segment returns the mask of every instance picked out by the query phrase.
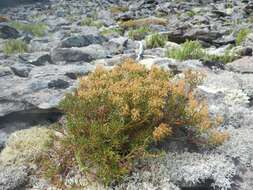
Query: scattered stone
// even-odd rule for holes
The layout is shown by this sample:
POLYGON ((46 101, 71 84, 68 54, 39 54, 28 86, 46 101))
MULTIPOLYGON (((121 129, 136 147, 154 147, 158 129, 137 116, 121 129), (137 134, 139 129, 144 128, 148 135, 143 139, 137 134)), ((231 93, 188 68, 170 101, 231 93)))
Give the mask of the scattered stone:
POLYGON ((68 82, 61 79, 56 79, 58 80, 53 80, 48 83, 48 88, 61 89, 65 89, 69 87, 70 86, 68 82))
POLYGON ((228 69, 235 72, 246 73, 253 73, 253 57, 244 57, 242 58, 234 61, 234 62, 227 64, 228 69))
POLYGON ((16 75, 20 77, 28 77, 30 72, 31 72, 32 68, 32 66, 27 64, 24 64, 18 63, 13 65, 12 64, 11 69, 14 73, 16 75))
POLYGON ((84 47, 93 44, 102 44, 107 41, 105 37, 97 35, 83 35, 81 36, 73 36, 66 39, 62 41, 61 47, 63 48, 78 47, 84 47))
POLYGON ((0 66, 0 77, 11 75, 12 73, 11 69, 8 67, 4 67, 0 66))
POLYGON ((50 54, 49 54, 46 52, 37 52, 39 53, 28 54, 24 54, 19 56, 19 58, 23 61, 27 63, 25 64, 29 64, 37 66, 42 66, 48 64, 53 64, 53 62, 51 58, 50 54))
POLYGON ((6 39, 13 38, 18 38, 20 35, 18 31, 12 27, 9 26, 5 24, 0 24, 0 38, 6 39))
POLYGON ((93 60, 92 56, 88 53, 81 50, 83 49, 77 48, 56 48, 58 49, 54 49, 51 54, 52 58, 53 61, 56 62, 64 61, 67 62, 75 62, 80 61, 89 62, 93 60))

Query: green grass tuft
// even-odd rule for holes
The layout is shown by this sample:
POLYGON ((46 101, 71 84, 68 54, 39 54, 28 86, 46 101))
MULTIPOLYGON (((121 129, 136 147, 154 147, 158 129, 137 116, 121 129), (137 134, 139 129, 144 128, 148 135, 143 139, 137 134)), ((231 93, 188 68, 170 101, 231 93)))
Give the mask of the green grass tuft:
POLYGON ((31 23, 27 24, 15 21, 11 22, 10 21, 10 26, 11 26, 18 30, 22 30, 22 31, 30 33, 35 36, 41 37, 44 36, 47 29, 47 25, 46 25, 42 23, 31 23))
POLYGON ((174 48, 167 52, 167 55, 168 57, 183 61, 183 60, 192 59, 199 59, 204 57, 205 55, 205 53, 201 45, 198 41, 186 41, 186 42, 182 44, 180 48, 174 48))
POLYGON ((3 52, 7 55, 19 53, 24 53, 28 51, 28 45, 22 40, 13 39, 6 41, 5 45, 4 43, 3 52))
POLYGON ((145 40, 146 42, 146 46, 147 48, 151 48, 164 47, 166 42, 166 38, 162 35, 158 33, 156 33, 152 35, 147 37, 145 40))
POLYGON ((133 40, 141 40, 145 38, 145 37, 148 33, 149 31, 150 33, 150 28, 146 26, 142 27, 141 27, 137 29, 131 29, 128 34, 129 38, 133 40))
POLYGON ((80 25, 83 26, 93 26, 99 28, 101 28, 103 25, 102 21, 98 20, 96 20, 90 17, 87 17, 81 21, 80 25))
POLYGON ((192 59, 199 59, 211 61, 221 62, 225 64, 233 61, 239 57, 229 50, 225 50, 227 51, 222 55, 215 55, 209 54, 206 52, 198 41, 186 41, 186 42, 182 44, 180 48, 174 48, 168 51, 167 52, 167 57, 182 61, 192 59))
POLYGON ((236 45, 241 45, 241 44, 246 38, 251 31, 249 30, 251 29, 245 28, 243 29, 241 29, 238 33, 236 37, 236 45))

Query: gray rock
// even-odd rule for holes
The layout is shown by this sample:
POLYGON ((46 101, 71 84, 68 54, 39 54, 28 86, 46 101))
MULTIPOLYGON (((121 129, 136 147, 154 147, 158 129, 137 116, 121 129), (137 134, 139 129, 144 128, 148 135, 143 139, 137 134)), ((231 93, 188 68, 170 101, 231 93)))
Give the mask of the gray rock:
POLYGON ((4 77, 5 76, 13 74, 12 73, 11 69, 8 67, 4 67, 0 66, 0 77, 4 77))
POLYGON ((45 52, 35 52, 37 53, 29 54, 24 54, 19 56, 20 60, 28 64, 29 64, 37 66, 42 66, 48 64, 53 64, 53 62, 49 53, 45 52))
POLYGON ((27 64, 24 64, 18 63, 13 65, 12 64, 11 69, 14 73, 16 75, 20 77, 28 77, 30 72, 31 72, 32 68, 32 66, 27 64))
POLYGON ((82 35, 80 36, 74 36, 67 38, 66 39, 62 41, 61 47, 65 48, 76 47, 84 47, 93 44, 102 44, 106 41, 107 41, 105 37, 97 35, 82 35))
POLYGON ((61 79, 56 79, 58 80, 53 80, 48 83, 48 88, 60 89, 64 89, 69 87, 70 84, 67 82, 61 79))
POLYGON ((51 54, 52 58, 53 61, 56 62, 64 62, 62 61, 69 62, 75 62, 80 61, 89 62, 93 60, 92 56, 87 52, 83 51, 79 48, 56 48, 58 49, 54 49, 51 54))
POLYGON ((234 62, 227 64, 228 69, 235 72, 246 73, 253 73, 253 57, 244 57, 242 58, 234 61, 234 62))
POLYGON ((76 80, 78 77, 87 75, 88 74, 93 70, 96 68, 90 65, 89 67, 88 63, 84 68, 84 66, 74 67, 73 69, 73 67, 67 70, 65 74, 67 76, 71 79, 76 80))
POLYGON ((0 190, 14 190, 21 189, 28 181, 28 174, 25 168, 23 167, 7 166, 5 167, 0 167, 0 190))
POLYGON ((18 31, 16 29, 5 24, 0 24, 0 38, 6 39, 13 38, 18 38, 20 35, 18 31))
POLYGON ((106 44, 108 48, 112 54, 122 54, 126 48, 128 40, 128 38, 124 37, 121 37, 117 38, 113 38, 106 44))

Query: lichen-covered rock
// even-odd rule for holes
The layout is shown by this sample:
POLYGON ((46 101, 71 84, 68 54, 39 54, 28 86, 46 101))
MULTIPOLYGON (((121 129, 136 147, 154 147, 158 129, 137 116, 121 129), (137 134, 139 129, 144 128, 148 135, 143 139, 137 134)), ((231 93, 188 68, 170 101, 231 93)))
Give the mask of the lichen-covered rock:
POLYGON ((14 166, 2 167, 1 165, 0 170, 0 190, 16 190, 20 189, 25 186, 25 185, 28 181, 28 174, 25 167, 18 167, 14 166))
POLYGON ((236 174, 236 169, 232 161, 227 159, 225 156, 217 154, 208 154, 194 153, 185 152, 181 153, 168 153, 164 158, 160 159, 154 159, 144 164, 144 169, 138 170, 133 174, 130 178, 126 179, 126 183, 122 184, 119 188, 126 187, 124 188, 133 190, 142 189, 170 189, 174 190, 179 189, 177 186, 186 188, 200 186, 205 186, 207 181, 212 181, 213 183, 209 185, 212 186, 224 189, 229 189, 233 183, 232 179, 236 174))
POLYGON ((45 127, 34 127, 32 128, 18 131, 11 134, 6 144, 6 146, 0 154, 0 164, 4 165, 11 164, 16 165, 25 164, 29 164, 29 162, 36 160, 41 154, 44 149, 45 151, 45 144, 50 140, 51 130, 45 127))

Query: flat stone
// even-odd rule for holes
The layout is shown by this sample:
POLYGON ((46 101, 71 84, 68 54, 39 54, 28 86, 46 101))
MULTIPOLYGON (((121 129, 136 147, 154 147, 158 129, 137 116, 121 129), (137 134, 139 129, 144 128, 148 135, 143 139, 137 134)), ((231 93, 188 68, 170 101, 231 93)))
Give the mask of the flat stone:
POLYGON ((11 69, 14 73, 16 75, 20 77, 28 77, 30 72, 31 72, 32 68, 32 66, 27 64, 24 64, 18 63, 13 65, 12 64, 11 69))
POLYGON ((253 73, 253 57, 244 57, 242 58, 234 61, 234 62, 227 64, 228 69, 235 72, 244 73, 253 73))
POLYGON ((70 86, 69 82, 65 81, 61 79, 56 79, 58 80, 53 80, 48 83, 48 88, 63 89, 68 88, 70 86))
POLYGON ((108 40, 104 37, 99 35, 94 35, 88 34, 90 35, 84 35, 74 36, 67 38, 66 39, 62 41, 61 47, 65 48, 76 47, 84 47, 93 44, 102 44, 108 40))
POLYGON ((24 54, 19 56, 20 59, 28 64, 31 64, 37 66, 42 66, 48 64, 53 64, 53 62, 49 53, 45 52, 37 52, 39 53, 28 54, 24 54))

